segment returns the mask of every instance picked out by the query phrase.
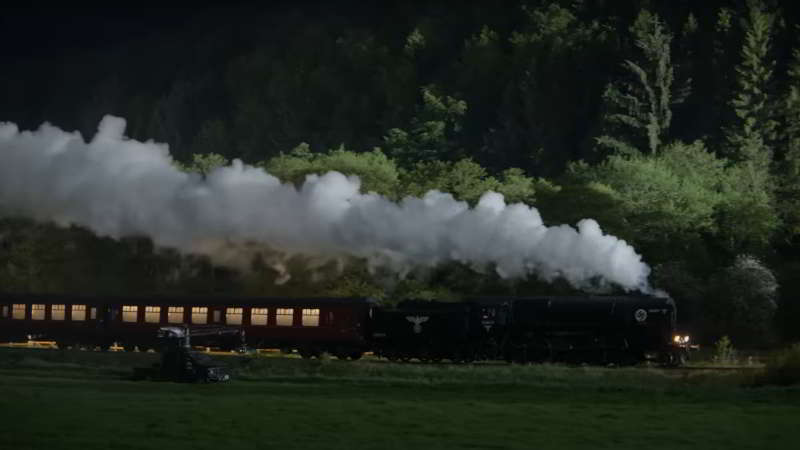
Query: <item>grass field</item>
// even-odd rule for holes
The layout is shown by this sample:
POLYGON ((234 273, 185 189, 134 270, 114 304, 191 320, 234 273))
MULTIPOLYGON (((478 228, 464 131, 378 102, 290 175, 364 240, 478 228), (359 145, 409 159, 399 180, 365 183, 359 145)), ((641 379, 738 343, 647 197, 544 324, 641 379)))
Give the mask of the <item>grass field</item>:
POLYGON ((220 357, 234 368, 235 381, 218 385, 192 385, 126 380, 133 367, 150 365, 159 355, 0 348, 0 449, 350 449, 482 449, 615 448, 680 449, 799 448, 800 388, 741 388, 745 375, 737 372, 685 372, 638 368, 622 369, 509 365, 457 366, 399 365, 376 362, 307 361, 280 357, 220 357))

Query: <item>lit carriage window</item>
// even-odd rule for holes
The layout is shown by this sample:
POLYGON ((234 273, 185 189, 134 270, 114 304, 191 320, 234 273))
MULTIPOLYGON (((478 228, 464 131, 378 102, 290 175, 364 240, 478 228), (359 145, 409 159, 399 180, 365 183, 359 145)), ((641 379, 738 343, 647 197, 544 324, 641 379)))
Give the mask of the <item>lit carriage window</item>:
POLYGON ((71 305, 71 319, 74 321, 84 321, 86 317, 86 305, 71 305))
POLYGON ((251 325, 267 325, 268 313, 268 308, 252 308, 251 311, 251 325))
POLYGON ((242 321, 243 308, 226 308, 226 324, 237 325, 241 325, 242 321))
POLYGON ((278 308, 276 315, 276 326, 293 326, 293 308, 278 308))
POLYGON ((97 307, 91 307, 90 310, 90 319, 92 320, 96 320, 97 318, 97 307))
POLYGON ((123 313, 122 322, 137 322, 138 310, 138 305, 123 305, 123 313))
POLYGON ((191 316, 191 323, 196 324, 206 324, 208 316, 208 307, 192 307, 191 316))
POLYGON ((319 316, 320 312, 319 309, 302 309, 302 326, 319 326, 319 316))
POLYGON ((45 305, 43 304, 35 304, 31 305, 31 319, 34 320, 44 320, 45 316, 45 305))
POLYGON ((161 308, 158 306, 145 306, 145 322, 152 323, 160 323, 160 314, 161 308))
POLYGON ((63 321, 65 318, 65 304, 55 304, 51 306, 51 319, 55 321, 63 321))
POLYGON ((14 319, 18 319, 22 320, 25 319, 26 313, 25 309, 26 305, 24 304, 13 304, 13 307, 12 312, 13 310, 12 317, 14 319))
POLYGON ((184 307, 168 307, 168 323, 182 323, 183 319, 184 307))

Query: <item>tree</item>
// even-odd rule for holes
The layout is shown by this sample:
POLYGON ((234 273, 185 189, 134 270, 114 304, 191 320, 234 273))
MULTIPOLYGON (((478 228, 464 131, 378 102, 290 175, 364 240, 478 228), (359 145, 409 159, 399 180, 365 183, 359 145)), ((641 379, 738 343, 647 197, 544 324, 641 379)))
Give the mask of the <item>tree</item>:
POLYGON ((756 258, 750 255, 738 255, 732 265, 718 272, 710 281, 703 316, 706 321, 706 332, 712 335, 730 335, 739 347, 749 347, 767 344, 774 338, 773 327, 773 320, 777 305, 776 301, 778 288, 777 281, 771 270, 756 258))
POLYGON ((209 154, 213 153, 222 154, 227 153, 228 149, 231 145, 225 125, 223 121, 217 119, 215 120, 208 120, 204 122, 194 140, 192 147, 195 154, 209 154))
POLYGON ((737 121, 727 129, 728 153, 734 161, 743 163, 750 168, 746 171, 747 181, 755 185, 762 185, 766 183, 772 156, 771 142, 775 139, 776 123, 774 119, 774 109, 769 96, 771 79, 773 74, 774 61, 769 60, 770 42, 774 16, 764 11, 760 2, 751 0, 748 4, 748 16, 743 22, 745 37, 741 52, 741 61, 736 68, 738 89, 730 103, 736 115, 737 121))
POLYGON ((622 66, 628 75, 628 79, 621 82, 609 84, 602 96, 610 111, 605 118, 608 123, 620 129, 618 136, 606 135, 597 138, 597 143, 618 153, 627 154, 638 154, 642 148, 646 148, 650 154, 655 154, 661 147, 672 120, 672 106, 684 101, 688 93, 688 87, 677 90, 673 89, 674 69, 670 57, 670 47, 672 36, 656 14, 643 9, 630 29, 640 53, 636 61, 626 60, 622 66))
POLYGON ((394 161, 390 159, 379 149, 368 152, 357 153, 352 151, 346 150, 343 146, 325 153, 312 153, 308 144, 302 143, 289 152, 270 159, 261 164, 268 172, 285 182, 290 182, 301 185, 309 174, 323 174, 330 171, 337 171, 346 175, 355 175, 360 178, 362 192, 376 192, 390 197, 394 197, 398 188, 399 173, 394 161))
POLYGON ((776 194, 777 208, 783 223, 783 232, 786 239, 790 241, 800 236, 800 49, 794 49, 793 58, 789 68, 789 88, 782 105, 781 111, 782 119, 780 138, 782 146, 777 148, 782 152, 776 153, 775 157, 777 165, 778 180, 776 194))
POLYGON ((416 116, 411 119, 411 123, 407 130, 396 128, 390 129, 384 139, 384 145, 387 153, 402 165, 409 166, 418 161, 426 161, 450 159, 456 156, 458 150, 456 136, 461 130, 461 119, 467 111, 467 102, 445 95, 438 95, 432 85, 421 89, 422 103, 416 116))
POLYGON ((730 169, 733 176, 726 205, 722 209, 722 220, 732 240, 728 246, 734 253, 745 251, 759 253, 767 244, 778 224, 778 218, 774 206, 773 184, 770 175, 772 160, 772 144, 776 136, 775 112, 769 95, 774 63, 769 58, 771 32, 774 16, 764 11, 760 1, 749 1, 747 17, 743 22, 745 37, 741 52, 741 61, 736 68, 738 89, 730 103, 736 115, 734 123, 726 129, 727 152, 735 165, 730 169), (743 215, 746 210, 749 214, 743 215))
POLYGON ((673 251, 690 244, 697 233, 713 233, 716 229, 714 218, 715 209, 722 200, 723 185, 725 181, 725 163, 706 150, 701 141, 692 144, 674 143, 663 148, 660 154, 653 156, 636 155, 632 156, 613 155, 601 164, 593 167, 578 164, 571 166, 571 176, 579 183, 597 183, 606 187, 607 193, 618 202, 619 212, 625 223, 628 233, 641 243, 664 245, 673 251))
POLYGON ((192 162, 187 164, 182 164, 178 162, 174 163, 182 170, 188 172, 198 173, 205 176, 206 175, 213 170, 219 167, 225 166, 229 164, 229 160, 220 154, 214 153, 209 153, 205 154, 194 154, 192 158, 192 162))
POLYGON ((521 169, 511 168, 503 172, 500 179, 490 176, 485 168, 470 159, 463 159, 455 162, 435 161, 425 161, 416 163, 410 170, 402 170, 400 184, 403 195, 421 196, 432 189, 450 193, 457 199, 469 202, 474 205, 486 191, 495 191, 503 194, 507 203, 520 202, 529 202, 533 200, 535 181, 524 175, 521 169))
MULTIPOLYGON (((548 176, 561 172, 568 161, 580 156, 584 141, 591 134, 589 125, 598 112, 597 99, 603 89, 605 74, 611 66, 613 31, 599 20, 579 18, 574 7, 564 7, 555 2, 545 2, 537 7, 522 6, 524 23, 510 35, 510 54, 506 58, 497 52, 507 47, 487 29, 466 43, 463 55, 464 61, 474 61, 480 56, 480 62, 496 65, 489 72, 493 78, 473 83, 471 88, 467 135, 479 131, 484 143, 480 163, 497 171, 511 166, 520 167, 537 176, 548 176), (493 104, 481 97, 488 94, 493 104)), ((478 69, 472 69, 468 74, 475 74, 478 69)))

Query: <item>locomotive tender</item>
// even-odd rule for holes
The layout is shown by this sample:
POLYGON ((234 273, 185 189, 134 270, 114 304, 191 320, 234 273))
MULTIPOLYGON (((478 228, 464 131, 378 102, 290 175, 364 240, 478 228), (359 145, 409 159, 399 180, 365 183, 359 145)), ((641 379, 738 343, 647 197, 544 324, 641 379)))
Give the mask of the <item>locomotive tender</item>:
MULTIPOLYGON (((81 346, 105 350, 115 343, 129 351, 156 348, 158 327, 173 325, 238 327, 242 330, 247 346, 253 348, 277 348, 287 352, 296 351, 306 359, 328 353, 343 359, 358 359, 367 351, 390 360, 449 361, 502 360, 519 363, 553 361, 627 364, 651 359, 666 364, 681 364, 688 356, 688 336, 676 335, 676 309, 671 299, 642 296, 508 297, 488 297, 471 299, 461 302, 403 301, 392 307, 385 307, 368 298, 302 298, 182 297, 102 297, 0 294, 0 342, 40 339, 55 341, 59 348, 81 346)), ((194 344, 234 349, 237 343, 220 336, 210 336, 194 344)))

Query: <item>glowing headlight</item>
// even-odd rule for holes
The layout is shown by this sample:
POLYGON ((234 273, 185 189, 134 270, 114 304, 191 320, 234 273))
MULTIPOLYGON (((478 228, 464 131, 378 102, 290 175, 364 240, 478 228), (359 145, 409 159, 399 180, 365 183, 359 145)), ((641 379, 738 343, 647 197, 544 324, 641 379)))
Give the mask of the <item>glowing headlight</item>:
POLYGON ((673 337, 675 338, 673 339, 675 343, 680 343, 681 341, 681 336, 677 335, 673 337))
POLYGON ((690 341, 690 337, 691 336, 688 335, 684 336, 683 341, 684 343, 688 343, 690 341))

